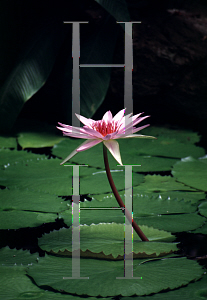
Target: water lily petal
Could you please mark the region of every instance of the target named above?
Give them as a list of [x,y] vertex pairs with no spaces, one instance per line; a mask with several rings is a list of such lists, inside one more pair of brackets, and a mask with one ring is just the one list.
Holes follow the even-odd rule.
[[124,165],[122,163],[119,147],[119,146],[118,142],[114,140],[106,140],[108,141],[103,141],[104,145],[105,145],[116,160],[120,165]]
[[90,135],[87,133],[86,133],[85,129],[81,128],[76,128],[71,126],[71,128],[67,128],[55,127],[58,129],[63,131],[63,135],[69,136],[72,137],[88,139],[94,138],[94,137]]
[[70,160],[73,156],[77,154],[77,149],[81,146],[82,146],[88,142],[88,141],[89,140],[85,141],[73,151],[71,152],[69,156],[64,159],[60,164],[61,165],[65,163],[66,161]]
[[85,150],[89,149],[94,146],[102,142],[102,140],[98,139],[97,139],[90,141],[86,141],[86,143],[81,145],[81,146],[76,149],[77,152],[85,151]]
[[91,124],[95,121],[93,119],[87,118],[84,117],[80,115],[75,113],[76,117],[85,125],[89,127],[91,127]]
[[143,135],[135,134],[131,134],[133,135],[128,135],[121,137],[118,138],[144,138],[157,139],[156,137]]
[[94,137],[92,138],[103,138],[103,135],[99,132],[91,128],[88,128],[84,127],[85,133],[89,134],[90,135]]
[[113,118],[112,121],[117,122],[117,126],[118,124],[118,127],[121,122],[124,116],[125,110],[126,109],[124,109],[120,110]]
[[105,121],[106,124],[110,122],[112,122],[112,118],[113,118],[111,111],[107,111],[104,115],[102,119],[104,121]]
[[142,126],[135,129],[133,129],[133,133],[135,133],[151,125],[149,124]]
[[144,113],[143,111],[142,113],[140,113],[136,115],[135,114],[132,118],[132,121],[136,120],[140,115]]
[[145,116],[140,118],[139,118],[133,122],[133,126],[137,125],[139,123],[145,119],[151,116]]

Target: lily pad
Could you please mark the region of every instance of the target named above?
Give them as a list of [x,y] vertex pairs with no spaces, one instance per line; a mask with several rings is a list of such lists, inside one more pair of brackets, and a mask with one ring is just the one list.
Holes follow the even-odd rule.
[[194,144],[199,142],[200,140],[200,135],[196,132],[189,130],[177,128],[162,127],[152,126],[151,126],[146,128],[142,131],[144,135],[147,135],[154,136],[158,138],[160,137],[165,138],[170,138],[168,137],[175,139],[180,142],[182,143],[189,144]]
[[28,120],[21,120],[21,122],[19,121],[16,125],[16,130],[18,137],[17,139],[19,144],[23,149],[26,148],[33,148],[50,147],[54,146],[57,142],[58,143],[65,138],[64,137],[60,135],[59,131],[56,128],[56,127],[40,121]]
[[[148,193],[139,190],[139,192],[135,194],[135,188],[133,188],[133,217],[138,225],[142,225],[151,226],[158,229],[173,232],[179,232],[184,230],[192,230],[202,226],[205,219],[197,214],[197,208],[200,201],[205,198],[205,193],[180,192],[176,191],[157,193]],[[97,224],[101,222],[109,222],[124,223],[124,216],[113,194],[109,192],[109,194],[92,195],[92,201],[85,201],[80,203],[80,223],[89,225],[93,223]],[[72,211],[69,210],[59,214],[59,217],[63,218],[67,225],[71,227],[72,221]],[[125,199],[124,192],[119,192],[120,196],[125,204]]]
[[16,137],[15,137],[8,135],[4,135],[0,136],[0,148],[15,148],[15,149],[17,148],[17,144]]
[[[142,298],[134,297],[133,300],[141,300],[139,299],[148,300],[167,300],[165,299],[172,300],[176,299],[189,300],[203,300],[206,298],[207,292],[207,276],[205,273],[201,279],[195,282],[191,283],[184,287],[179,287],[181,288],[171,291],[167,291],[160,293],[159,293]],[[125,297],[124,300],[130,300],[133,298],[129,297]]]
[[57,219],[57,213],[65,210],[71,205],[59,197],[41,192],[33,192],[26,190],[20,190],[16,189],[12,190],[5,189],[0,191],[0,229],[16,229],[26,227],[35,227],[47,222],[55,222],[55,219]]
[[140,184],[138,187],[134,187],[133,189],[134,193],[139,193],[139,191],[143,191],[144,190],[147,192],[158,192],[177,191],[192,191],[196,192],[197,190],[180,182],[177,182],[176,179],[170,176],[152,175],[146,175],[145,178],[144,183]]
[[[17,187],[23,189],[27,188],[32,191],[39,191],[59,195],[72,195],[72,167],[60,166],[60,159],[49,159],[45,156],[41,155],[42,156],[35,156],[35,160],[33,158],[22,164],[11,165],[4,170],[0,170],[0,185],[5,186],[12,189]],[[111,192],[111,189],[105,171],[100,173],[96,168],[80,167],[80,194]],[[114,182],[118,190],[125,189],[125,176],[121,169],[116,171],[113,175]],[[134,185],[137,185],[143,182],[144,177],[143,175],[134,173],[133,178]]]
[[206,222],[203,224],[204,225],[199,228],[197,228],[197,229],[192,231],[192,233],[196,233],[207,234],[207,222]]
[[[160,135],[159,132],[163,128],[153,128],[152,131],[152,136],[158,136],[158,140],[150,139],[139,139],[135,138],[123,139],[119,139],[118,142],[120,146],[120,150],[123,164],[142,164],[142,168],[137,172],[162,171],[170,170],[176,159],[179,159],[188,155],[192,155],[196,158],[205,154],[204,149],[196,146],[189,142],[185,135],[189,138],[190,132],[184,132],[181,141],[175,137],[178,131],[168,129],[168,134]],[[79,164],[86,164],[94,167],[98,167],[104,169],[103,154],[102,144],[99,145],[75,155],[71,160],[72,161]],[[80,145],[84,141],[81,139],[73,139],[69,138],[61,142],[54,146],[52,153],[57,156],[63,159],[69,155],[72,151]],[[116,167],[117,163],[111,155],[111,154],[108,155],[110,168],[112,169]],[[192,141],[198,141],[197,134],[192,133]]]
[[13,210],[15,211],[0,211],[0,229],[15,229],[29,227],[36,227],[48,222],[54,222],[58,218],[57,214],[53,213],[46,213],[23,211],[17,211]]
[[15,165],[19,163],[21,164],[26,163],[31,160],[35,160],[39,157],[36,154],[30,153],[26,151],[21,151],[6,149],[0,149],[0,156],[1,158],[0,162],[0,166],[4,169],[10,166],[11,165]]
[[[6,247],[0,250],[1,259],[0,278],[1,282],[0,289],[0,295],[1,299],[7,300],[16,299],[27,299],[50,300],[73,300],[74,296],[72,295],[53,292],[37,287],[26,274],[25,268],[28,264],[33,263],[39,259],[36,254],[32,255],[27,251],[12,249]],[[75,299],[80,300],[83,298],[76,296]],[[89,300],[94,300],[97,298],[89,297]],[[2,264],[6,259],[6,263]]]
[[177,180],[178,181],[188,185],[192,187],[193,188],[204,191],[207,191],[206,179],[207,177],[207,156],[204,157],[199,159],[196,159],[192,157],[187,157],[176,163],[173,167],[172,173],[173,175]]
[[[85,225],[80,225],[80,257],[90,257],[112,259],[124,259],[124,224],[108,223],[102,223],[97,225],[93,224],[89,226]],[[176,243],[168,243],[165,241],[172,241],[176,238],[169,233],[145,226],[141,226],[141,229],[148,238],[150,242],[142,242],[138,236],[134,234],[133,245],[133,258],[152,257],[163,256],[177,250]],[[45,235],[39,239],[38,245],[44,250],[62,255],[72,256],[72,227],[68,229],[64,228]]]
[[193,280],[197,280],[201,278],[203,273],[202,266],[198,265],[197,262],[183,258],[171,258],[151,260],[144,263],[144,259],[139,259],[133,260],[133,277],[142,277],[142,279],[135,279],[128,280],[115,278],[124,276],[124,261],[111,261],[90,259],[90,258],[80,259],[80,277],[89,277],[89,279],[64,279],[66,276],[71,277],[72,273],[72,258],[51,256],[46,254],[44,258],[40,258],[37,264],[29,267],[27,272],[33,279],[38,286],[49,286],[58,291],[63,290],[69,293],[75,293],[78,295],[101,296],[103,297],[119,295],[123,296],[144,295],[148,295],[152,293],[156,293],[169,288],[171,290],[187,284]]
[[0,199],[1,197],[0,206],[0,211],[24,211],[52,213],[57,213],[67,209],[70,207],[70,204],[65,201],[60,197],[53,195],[41,192],[34,192],[27,190],[20,190],[16,189],[12,190],[5,189],[0,191]]
[[199,213],[204,216],[207,217],[207,202],[202,202],[199,206]]

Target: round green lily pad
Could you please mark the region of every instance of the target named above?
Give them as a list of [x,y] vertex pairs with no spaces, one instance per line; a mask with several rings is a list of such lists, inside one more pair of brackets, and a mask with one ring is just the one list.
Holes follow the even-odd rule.
[[58,291],[62,290],[70,293],[74,293],[78,295],[99,296],[103,297],[121,295],[121,296],[146,295],[159,292],[167,289],[171,290],[187,284],[193,280],[197,280],[201,278],[203,273],[203,269],[197,262],[183,258],[172,258],[149,260],[144,263],[145,260],[141,259],[133,259],[133,279],[117,279],[117,277],[124,277],[124,261],[110,261],[97,259],[83,258],[80,259],[80,276],[90,278],[88,279],[70,279],[72,276],[72,258],[51,256],[46,254],[44,258],[40,258],[37,264],[29,267],[27,272],[33,279],[38,286],[49,286]]
[[204,191],[207,191],[207,186],[206,182],[207,174],[207,156],[204,157],[199,159],[196,159],[192,157],[187,157],[176,163],[173,167],[172,173],[173,175],[177,180],[178,181],[188,185],[192,187],[193,188]]
[[[124,259],[124,231],[125,229],[124,224],[108,223],[101,223],[97,225],[93,224],[89,226],[85,225],[80,226],[80,252],[81,257],[91,257],[111,259]],[[133,237],[133,258],[148,257],[154,257],[166,255],[177,250],[176,244],[167,242],[165,241],[172,241],[176,238],[169,233],[145,226],[140,226],[141,229],[148,238],[150,242],[142,242],[135,231]],[[47,234],[40,238],[38,243],[41,248],[49,252],[72,256],[72,227],[68,229],[64,228]]]

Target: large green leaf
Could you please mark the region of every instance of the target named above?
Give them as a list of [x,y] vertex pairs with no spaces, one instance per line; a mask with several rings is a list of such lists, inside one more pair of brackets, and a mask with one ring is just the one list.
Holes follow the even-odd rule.
[[21,120],[21,123],[20,121],[16,123],[16,126],[15,131],[18,137],[17,139],[19,144],[23,149],[26,148],[35,148],[50,147],[64,139],[58,131],[55,126],[53,126],[43,122],[31,120]]
[[[129,140],[123,142],[122,140],[117,140],[120,145],[120,151],[123,163],[123,164],[140,165],[132,168],[136,172],[163,171],[167,171],[171,169],[171,168],[177,160],[173,158],[154,157],[147,155],[135,155],[131,153],[130,148],[128,149],[127,145]],[[103,147],[102,142],[101,144],[83,152],[79,152],[70,160],[78,164],[86,164],[90,166],[97,167],[105,169],[103,157]],[[72,139],[68,138],[54,146],[52,153],[57,156],[63,158],[67,157],[71,152],[81,144],[83,140],[76,139]],[[117,162],[108,151],[108,157],[109,165],[111,170],[116,169],[125,169],[122,167],[117,167]],[[137,147],[137,139],[133,139],[133,143],[132,147]]]
[[20,190],[16,189],[12,190],[5,189],[0,191],[0,199],[1,197],[0,206],[0,211],[8,211],[17,210],[38,212],[53,213],[57,213],[62,211],[68,209],[70,205],[60,197],[53,195],[41,192],[36,192],[38,191],[33,192],[28,190]]
[[[112,64],[113,60],[113,55],[118,32],[118,26],[115,21],[114,18],[107,14],[104,20],[98,29],[87,35],[87,39],[81,43],[80,50],[80,64]],[[111,70],[111,67],[80,67],[80,114],[89,118],[93,115],[104,100],[109,86]],[[64,112],[63,110],[64,118],[67,120],[68,124],[72,124],[72,118],[71,114],[72,108],[72,60],[70,56],[66,64],[66,69],[63,82],[63,92]],[[79,27],[81,31],[82,26],[90,26],[90,24],[84,24]]]
[[192,144],[198,143],[200,140],[200,135],[197,133],[190,130],[178,128],[173,128],[165,126],[166,127],[164,127],[151,126],[144,129],[143,130],[143,134],[157,137],[158,138],[162,137],[163,138],[169,139],[169,136],[171,139],[175,139],[181,143],[183,143],[187,145]]
[[[16,187],[21,188],[27,188],[33,191],[40,191],[63,196],[72,195],[72,167],[60,166],[60,159],[47,159],[47,157],[43,155],[36,155],[32,154],[30,160],[28,156],[27,160],[20,163],[9,165],[7,164],[5,169],[0,171],[0,185],[5,186],[12,189]],[[108,181],[107,176],[105,171],[100,172],[96,168],[80,167],[80,194],[111,192],[111,188]],[[113,172],[113,179],[118,190],[124,190],[125,186],[125,173],[118,169],[119,172]],[[134,173],[133,178],[134,185],[137,185],[143,182],[144,177],[143,175]]]
[[[91,257],[111,259],[124,259],[124,224],[108,223],[102,223],[97,225],[93,224],[89,226],[85,225],[80,226],[80,253],[81,257]],[[170,233],[145,226],[141,226],[141,229],[148,238],[150,242],[141,242],[135,233],[133,239],[133,258],[162,256],[177,250],[176,243],[168,243],[164,242],[176,239]],[[55,253],[72,256],[72,227],[68,229],[63,228],[58,231],[54,231],[50,234],[46,234],[41,238],[39,240],[38,245],[44,250]]]
[[[38,255],[34,254],[32,255],[27,251],[12,249],[6,247],[0,250],[0,261],[1,265],[0,272],[0,279],[1,283],[0,288],[0,296],[2,300],[27,299],[50,300],[74,300],[74,295],[64,294],[53,292],[37,287],[26,274],[25,268],[28,264],[32,264],[39,259]],[[75,299],[80,300],[83,298],[76,296]],[[89,300],[94,300],[97,298],[89,297]],[[106,299],[107,298],[101,298]]]
[[17,142],[15,137],[10,135],[3,135],[1,136],[0,137],[0,148],[15,148],[16,150],[17,146]]
[[166,291],[148,296],[140,298],[136,297],[132,298],[133,297],[125,297],[120,299],[123,300],[143,300],[172,300],[178,299],[187,300],[202,300],[206,299],[207,291],[207,276],[205,271],[204,273],[205,275],[198,281],[191,283],[188,284],[188,285],[172,291]]
[[140,184],[140,186],[138,187],[134,187],[134,192],[137,193],[144,190],[148,192],[157,192],[176,191],[192,191],[196,192],[197,190],[180,182],[177,182],[174,178],[170,176],[152,175],[147,175],[146,174],[144,183]]
[[36,227],[41,225],[44,223],[55,222],[58,216],[54,213],[44,213],[38,212],[22,211],[18,211],[14,210],[12,211],[0,211],[0,229],[16,229],[28,227]]
[[40,154],[39,156],[35,154],[27,152],[28,151],[21,151],[6,149],[0,149],[0,165],[2,169],[8,168],[9,166],[18,164],[22,165],[26,164],[30,161],[33,160],[37,160],[37,158],[41,159],[41,158]]
[[16,63],[16,65],[11,72],[0,90],[0,129],[3,131],[7,131],[12,128],[13,125],[25,102],[33,96],[45,83],[51,71],[61,44],[63,40],[62,30],[64,26],[62,22],[57,22],[56,20],[55,24],[51,24],[44,27],[32,39],[22,55]]
[[124,277],[124,261],[111,261],[91,259],[80,259],[80,277],[89,277],[89,279],[63,279],[63,277],[71,277],[72,273],[72,258],[60,257],[46,255],[44,258],[40,258],[37,264],[28,268],[28,275],[32,277],[38,286],[49,286],[58,291],[63,290],[69,293],[75,293],[79,295],[100,296],[105,297],[119,295],[123,296],[142,295],[148,295],[152,293],[156,293],[166,289],[174,289],[187,284],[193,280],[197,280],[201,278],[203,273],[202,267],[197,264],[197,262],[183,258],[171,258],[151,260],[144,263],[144,260],[138,259],[133,260],[133,277],[142,277],[142,279],[133,279],[129,280],[123,279],[116,279],[116,277]]
[[[119,139],[118,142],[120,146],[121,157],[124,164],[142,165],[133,169],[137,172],[168,171],[169,171],[177,160],[188,155],[194,155],[196,158],[205,154],[204,149],[196,146],[189,142],[186,136],[189,135],[193,141],[197,141],[198,138],[196,134],[191,132],[185,131],[183,133],[183,138],[176,138],[177,131],[167,129],[168,136],[163,128],[152,127],[152,136],[158,136],[158,140],[150,139]],[[87,164],[94,167],[104,168],[102,144],[100,144],[86,151],[77,153],[71,160],[72,161],[79,164]],[[52,151],[53,154],[61,158],[65,158],[76,148],[83,142],[83,140],[67,138],[66,140],[62,141],[55,146]],[[117,168],[117,163],[111,155],[110,153],[108,156],[110,168],[112,169]],[[160,131],[166,133],[160,135]]]
[[207,177],[207,156],[202,157],[204,158],[196,159],[192,157],[187,157],[176,163],[173,167],[172,173],[178,181],[188,185],[196,189],[204,191],[207,191],[206,179]]
[[[186,231],[191,229],[200,227],[203,223],[205,219],[194,213],[192,213],[197,211],[197,206],[200,200],[205,198],[205,193],[177,192],[147,193],[144,191],[137,193],[133,192],[133,217],[138,225],[144,224],[142,225],[152,226],[155,228],[172,232],[179,232],[185,229]],[[119,207],[119,206],[113,194],[109,194],[105,195],[93,195],[92,201],[87,201],[80,203],[80,208],[82,208],[80,216],[80,220],[81,224],[91,224],[91,222],[97,223],[98,219],[104,222],[112,222],[109,220],[113,220],[116,222],[124,222],[123,213],[119,210],[108,209],[104,210],[103,208]],[[125,197],[123,192],[119,192],[120,196],[125,204]],[[65,221],[68,222],[72,219],[65,216]]]
[[[125,0],[116,0],[112,1],[108,0],[94,0],[98,3],[108,11],[117,21],[128,22],[130,21],[130,16],[129,14],[127,5]],[[122,24],[120,24],[124,30],[125,30],[125,26]]]

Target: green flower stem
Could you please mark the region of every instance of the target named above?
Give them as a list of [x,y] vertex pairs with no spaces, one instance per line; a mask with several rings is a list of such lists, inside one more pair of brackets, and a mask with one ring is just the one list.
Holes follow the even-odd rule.
[[[130,223],[132,218],[132,217],[129,212],[125,207],[125,205],[122,200],[116,188],[110,171],[107,154],[107,149],[105,145],[103,143],[103,151],[105,167],[108,179],[113,192],[116,199],[120,207],[123,208],[122,211],[123,213],[125,210],[125,215],[129,221]],[[132,221],[132,225],[134,229],[142,241],[149,241],[148,239],[141,230],[137,224],[133,219]]]

